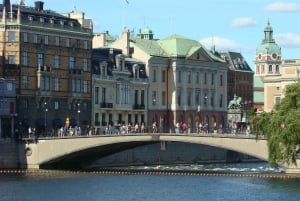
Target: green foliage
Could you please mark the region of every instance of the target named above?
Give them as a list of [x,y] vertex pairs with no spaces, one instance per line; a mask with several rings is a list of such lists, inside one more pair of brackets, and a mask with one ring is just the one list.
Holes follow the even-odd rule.
[[297,145],[300,145],[300,83],[296,83],[287,86],[285,93],[285,98],[282,99],[280,104],[275,105],[273,110],[269,113],[264,112],[258,115],[251,118],[252,130],[257,136],[262,135],[266,136],[268,141],[269,158],[269,162],[273,164],[283,163],[292,164],[296,164]]

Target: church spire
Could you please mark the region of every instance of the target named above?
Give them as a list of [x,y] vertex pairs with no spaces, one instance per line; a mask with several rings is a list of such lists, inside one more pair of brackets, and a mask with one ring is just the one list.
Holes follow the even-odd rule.
[[272,43],[270,42],[274,43],[275,42],[273,38],[273,29],[270,24],[270,22],[268,19],[267,25],[264,30],[265,37],[263,41],[263,43]]

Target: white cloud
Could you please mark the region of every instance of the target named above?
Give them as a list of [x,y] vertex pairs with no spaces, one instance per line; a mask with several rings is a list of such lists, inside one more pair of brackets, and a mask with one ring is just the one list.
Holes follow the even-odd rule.
[[293,33],[286,33],[284,34],[280,34],[274,35],[275,40],[277,44],[281,47],[290,48],[299,48],[300,46],[300,35]]
[[231,25],[231,26],[238,27],[243,27],[256,26],[257,24],[252,18],[248,17],[238,17],[240,18],[236,18],[232,20]]
[[243,46],[236,42],[230,39],[219,37],[210,37],[206,38],[200,39],[200,43],[206,47],[206,48],[210,49],[210,47],[214,44],[216,48],[216,50],[223,51],[229,51],[227,50],[234,51],[239,51],[244,48],[243,47]]
[[276,2],[268,5],[264,8],[266,11],[279,12],[300,12],[300,4],[298,3],[286,3],[280,2]]

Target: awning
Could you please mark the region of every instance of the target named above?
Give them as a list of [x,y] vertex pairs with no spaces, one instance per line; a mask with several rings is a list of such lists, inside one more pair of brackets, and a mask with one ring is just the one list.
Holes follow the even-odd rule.
[[64,123],[60,118],[56,118],[58,119],[54,119],[52,122],[53,127],[54,126],[61,127],[65,124]]
[[77,126],[77,120],[75,119],[70,119],[70,126]]
[[30,126],[30,120],[26,118],[27,119],[23,119],[22,122],[22,126],[26,126],[26,127]]
[[47,121],[43,118],[39,118],[38,120],[37,118],[36,125],[39,126],[47,126]]

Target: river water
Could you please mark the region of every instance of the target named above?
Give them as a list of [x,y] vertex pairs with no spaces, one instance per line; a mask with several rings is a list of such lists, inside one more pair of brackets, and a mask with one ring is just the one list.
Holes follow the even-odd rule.
[[232,164],[196,165],[154,166],[120,168],[116,168],[105,171],[101,170],[85,171],[49,171],[45,170],[37,172],[25,171],[2,171],[0,174],[0,201],[194,201],[198,200],[205,201],[236,201],[240,200],[247,201],[295,201],[300,199],[300,178],[292,176],[285,175],[280,168],[274,168],[265,163],[247,163],[243,164]]

